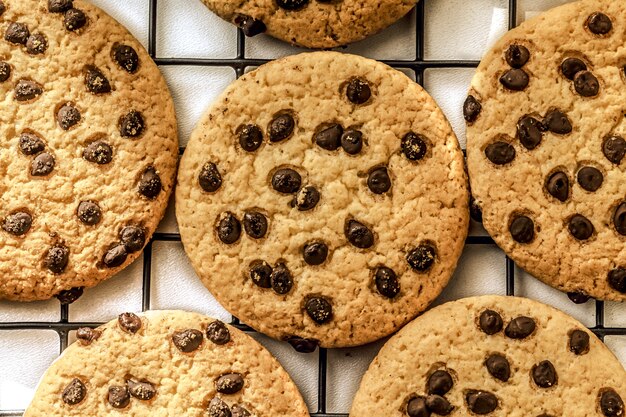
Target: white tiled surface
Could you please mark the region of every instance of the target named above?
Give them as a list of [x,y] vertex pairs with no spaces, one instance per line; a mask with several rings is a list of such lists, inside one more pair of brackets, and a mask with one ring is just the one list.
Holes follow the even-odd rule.
[[[508,18],[507,0],[424,0],[426,13],[425,44],[426,59],[450,59],[478,60],[486,48],[505,31]],[[198,0],[159,0],[158,7],[157,55],[162,58],[233,58],[236,54],[236,30],[207,11]],[[58,353],[59,338],[53,331],[14,331],[0,331],[0,410],[21,409],[28,405],[37,380]],[[188,309],[228,320],[229,316],[198,280],[179,242],[154,242],[152,255],[151,308]],[[232,68],[183,66],[161,67],[173,94],[178,114],[181,144],[186,144],[194,125],[213,100],[236,77]],[[105,321],[124,311],[140,311],[142,304],[142,257],[120,275],[85,292],[84,296],[70,307],[70,320]],[[505,256],[493,245],[467,246],[451,283],[434,304],[466,296],[490,293],[505,294]],[[328,351],[327,410],[331,412],[347,412],[361,376],[382,345],[381,341],[361,348]],[[464,147],[465,135],[461,107],[474,69],[432,69],[424,73],[424,85],[440,104]],[[414,60],[416,47],[415,14],[411,14],[390,28],[371,38],[341,50],[379,59]],[[299,386],[312,412],[317,409],[317,386],[318,352],[309,355],[296,353],[290,346],[258,334],[252,335],[276,355]],[[516,270],[516,294],[539,300],[560,308],[590,326],[595,324],[595,303],[575,306],[563,294],[548,287],[520,270]],[[125,25],[147,46],[148,34],[148,0],[92,0]],[[58,301],[23,304],[0,301],[0,322],[31,321],[57,321],[60,317]],[[274,58],[304,51],[262,35],[247,41],[247,58]],[[519,22],[541,10],[564,3],[568,0],[518,0]],[[626,326],[626,307],[620,304],[606,303],[605,326]],[[626,363],[626,337],[611,336],[606,338],[607,345]],[[177,233],[173,207],[171,203],[166,216],[159,228],[160,232]],[[471,235],[485,235],[484,229],[473,222]]]

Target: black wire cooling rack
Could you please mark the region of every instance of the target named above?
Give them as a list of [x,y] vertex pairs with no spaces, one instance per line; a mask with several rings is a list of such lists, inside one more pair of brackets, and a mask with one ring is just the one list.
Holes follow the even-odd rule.
[[[158,58],[156,54],[157,28],[157,0],[149,0],[149,26],[148,51],[150,55],[159,66],[188,66],[229,67],[233,69],[238,77],[244,74],[246,68],[259,66],[271,60],[268,59],[254,59],[246,58],[246,38],[239,28],[237,35],[237,53],[235,58],[221,59],[171,58]],[[439,68],[476,68],[480,61],[468,60],[424,60],[425,3],[433,0],[421,0],[416,7],[416,52],[414,60],[382,60],[393,68],[413,70],[418,83],[423,84],[425,70]],[[85,322],[69,321],[69,306],[62,304],[60,308],[60,322],[8,322],[0,323],[0,330],[53,330],[59,335],[61,353],[67,346],[69,333],[81,327],[94,327],[104,324],[99,322]],[[151,270],[153,241],[180,242],[180,235],[173,233],[154,233],[152,240],[146,245],[143,255],[142,311],[150,309]],[[327,394],[327,349],[320,348],[319,353],[317,400],[318,409],[310,415],[317,417],[346,417],[347,414],[326,412]],[[596,300],[596,325],[590,328],[601,340],[610,335],[626,335],[626,328],[604,327],[604,303]],[[505,257],[506,267],[506,295],[514,295],[515,265],[511,258]],[[517,0],[508,0],[508,25],[510,30],[517,25]],[[489,236],[469,236],[466,241],[466,245],[495,245],[494,241]],[[14,417],[23,415],[23,410],[0,410],[0,417]],[[230,324],[246,332],[255,331],[241,322],[234,316]],[[185,149],[181,147],[179,151],[181,155]]]

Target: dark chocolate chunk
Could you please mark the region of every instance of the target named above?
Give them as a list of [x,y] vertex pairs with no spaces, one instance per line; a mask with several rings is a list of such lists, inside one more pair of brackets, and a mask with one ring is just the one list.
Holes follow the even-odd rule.
[[1,0],[0,1],[0,16],[6,11],[6,7],[3,1]]
[[25,211],[17,211],[10,214],[6,217],[2,223],[2,229],[7,232],[11,234],[16,236],[20,236],[26,234],[30,230],[32,223],[32,215]]
[[259,148],[263,140],[263,134],[260,128],[256,125],[252,124],[242,125],[237,129],[236,135],[237,134],[239,143],[242,148],[243,149],[248,152],[253,152]]
[[436,259],[436,249],[432,245],[428,244],[422,244],[412,250],[407,254],[406,259],[411,268],[419,272],[424,272],[430,269],[434,263]]
[[530,116],[524,116],[517,122],[517,136],[524,147],[530,150],[534,149],[541,143],[544,127],[542,123],[536,119]]
[[271,277],[272,269],[270,265],[266,262],[261,260],[256,260],[251,263],[249,271],[250,277],[254,284],[262,288],[271,288]]
[[146,238],[145,231],[142,227],[136,226],[125,226],[120,233],[120,239],[126,248],[129,253],[133,253],[138,251],[142,249],[145,243]]
[[101,220],[102,216],[102,212],[99,206],[96,202],[90,201],[81,201],[78,206],[77,211],[77,216],[81,222],[87,225],[92,226],[98,224]]
[[561,65],[561,70],[564,76],[568,79],[573,81],[576,74],[582,71],[587,71],[587,65],[581,60],[577,58],[566,58]]
[[428,395],[426,399],[426,406],[429,411],[442,416],[450,414],[454,410],[454,406],[452,406],[450,402],[445,398],[441,396],[437,395]]
[[239,239],[241,234],[241,225],[240,221],[236,218],[234,214],[230,212],[226,212],[220,215],[216,230],[219,238],[223,243],[228,244],[232,244],[236,243]]
[[232,406],[231,411],[231,417],[251,417],[251,413],[246,409],[240,405],[236,404]]
[[603,182],[603,175],[601,171],[594,167],[587,166],[580,169],[577,174],[577,178],[578,182],[582,188],[588,191],[593,192],[599,189]]
[[333,124],[315,133],[313,139],[314,143],[324,149],[331,151],[338,149],[341,144],[341,137],[343,133],[343,129],[341,125],[337,124]]
[[527,63],[530,58],[530,52],[525,46],[516,44],[511,44],[505,53],[505,58],[508,64],[513,68],[519,69],[523,67]]
[[361,150],[363,146],[362,133],[358,130],[350,129],[345,131],[341,137],[341,145],[344,151],[350,155],[354,155],[358,154]]
[[353,78],[348,82],[346,90],[346,95],[349,101],[355,104],[363,104],[367,102],[370,98],[372,94],[371,89],[367,81],[360,78]]
[[28,53],[34,55],[44,54],[48,47],[48,42],[44,35],[40,33],[38,33],[29,36],[26,43],[26,48]]
[[201,345],[203,341],[203,334],[199,330],[193,329],[185,329],[187,330],[178,331],[174,332],[172,336],[172,341],[176,348],[182,352],[186,353],[190,353],[198,349]]
[[531,372],[533,380],[538,387],[545,388],[549,388],[557,384],[558,380],[557,372],[551,362],[547,360],[545,360],[535,365],[534,365]]
[[355,220],[348,220],[345,224],[344,229],[344,233],[349,242],[354,246],[358,248],[365,249],[373,246],[374,242],[374,235],[368,227],[361,223]]
[[77,31],[85,26],[87,22],[87,18],[85,14],[82,10],[71,8],[65,12],[64,17],[64,25],[67,31]]
[[139,64],[139,58],[137,53],[133,47],[126,45],[116,45],[113,49],[113,57],[116,62],[120,67],[126,71],[131,74],[136,72]]
[[333,316],[332,311],[332,305],[326,298],[322,297],[311,297],[306,301],[305,306],[306,311],[310,318],[318,324],[322,324],[326,323],[331,320]]
[[113,386],[109,387],[108,394],[108,401],[111,406],[119,409],[124,408],[128,406],[130,402],[130,394],[127,386],[126,385],[122,386]]
[[504,165],[509,163],[513,161],[516,155],[515,148],[511,144],[501,141],[497,141],[488,145],[485,149],[485,154],[488,159],[493,163],[497,165]]
[[266,217],[262,213],[254,211],[244,213],[243,220],[244,228],[246,232],[250,237],[255,239],[259,239],[265,236],[267,232],[268,227],[268,223]]
[[418,396],[410,399],[407,404],[406,412],[409,417],[430,417],[432,412],[428,410],[426,403],[426,398],[422,396]]
[[378,194],[383,194],[388,191],[391,187],[391,181],[386,167],[379,167],[370,171],[367,182],[369,188],[373,193]]
[[512,237],[516,242],[520,243],[525,244],[529,243],[533,241],[535,236],[534,223],[532,219],[527,216],[523,215],[517,215],[512,221],[509,226],[509,231]]
[[427,386],[427,390],[429,394],[439,395],[442,396],[449,392],[453,386],[454,382],[450,373],[444,370],[437,370],[430,375],[428,379]]
[[626,294],[626,268],[619,267],[612,270],[608,273],[608,282],[611,287],[621,293]]
[[291,11],[295,10],[299,10],[305,7],[309,2],[309,0],[276,0],[278,6],[283,9]]
[[578,291],[574,292],[568,292],[567,295],[568,297],[573,303],[578,304],[583,304],[590,300],[590,296],[582,292]]
[[31,100],[43,94],[43,87],[35,81],[27,80],[19,80],[14,90],[14,96],[15,100],[20,102],[25,101]]
[[148,401],[152,399],[156,395],[157,391],[154,385],[149,382],[145,381],[135,381],[129,378],[126,382],[128,387],[128,390],[131,396],[140,400],[144,401]]
[[44,264],[47,268],[47,269],[56,274],[59,274],[63,272],[67,266],[69,259],[69,250],[65,245],[58,244],[48,249],[44,260]]
[[613,218],[613,224],[617,232],[622,235],[626,236],[626,202],[622,202],[616,209]]
[[297,336],[289,336],[286,340],[297,352],[302,353],[311,353],[315,351],[319,345],[319,341],[315,339],[306,338],[302,338]]
[[487,309],[482,312],[479,318],[479,326],[482,331],[488,335],[492,335],[497,333],[501,331],[503,327],[503,321],[499,313],[492,310]]
[[607,34],[611,31],[613,27],[611,19],[605,14],[600,12],[595,12],[590,15],[587,20],[586,24],[589,30],[593,33],[599,35],[603,35]]
[[571,235],[578,240],[586,240],[590,238],[594,233],[595,229],[592,223],[585,217],[579,214],[576,214],[569,219],[568,225],[568,229]]
[[585,331],[576,329],[570,332],[569,339],[569,350],[576,355],[581,355],[586,354],[589,350],[589,345],[590,339],[589,334]]
[[325,243],[321,242],[310,242],[305,244],[303,248],[303,257],[306,263],[310,265],[321,265],[326,260],[328,253],[328,247]]
[[124,244],[120,243],[114,245],[108,250],[104,253],[102,260],[103,263],[106,267],[113,268],[121,266],[127,259],[128,253]]
[[84,81],[88,91],[94,94],[103,94],[111,92],[111,86],[107,78],[100,69],[94,66],[89,66],[85,67],[85,76]]
[[293,278],[291,273],[284,263],[279,263],[272,271],[270,275],[270,284],[272,289],[278,294],[283,295],[289,293],[293,286]]
[[395,297],[400,291],[400,283],[395,272],[390,268],[384,266],[380,266],[376,268],[374,275],[375,284],[378,291],[381,295],[387,298],[391,299]]
[[20,135],[19,142],[19,148],[22,153],[28,156],[36,154],[44,150],[45,146],[43,140],[36,135],[28,132],[25,132]]
[[624,138],[617,136],[612,136],[605,139],[602,146],[602,150],[604,155],[610,162],[614,164],[619,165],[626,154],[626,141]]
[[143,132],[145,128],[145,123],[142,114],[135,110],[133,110],[126,114],[121,117],[119,122],[120,136],[127,138],[135,138],[140,136]]
[[499,380],[506,383],[509,379],[511,374],[510,366],[508,361],[503,355],[497,354],[491,354],[484,363],[490,375]]
[[296,194],[292,202],[292,206],[297,207],[299,211],[307,211],[313,209],[318,203],[320,199],[320,195],[319,191],[314,187],[309,185],[300,189]]
[[87,390],[83,382],[79,378],[74,378],[64,389],[61,396],[64,403],[70,405],[74,405],[78,404],[83,401],[87,393]]
[[401,148],[403,153],[408,160],[414,161],[421,160],[425,155],[427,151],[427,146],[423,136],[420,135],[413,132],[409,132],[403,136],[401,143]]
[[67,305],[71,304],[77,300],[82,296],[85,287],[75,287],[67,290],[63,290],[56,294],[55,296],[61,304]]
[[214,397],[210,402],[207,411],[207,417],[232,417],[232,414],[228,405],[224,402],[218,397]]
[[48,11],[52,13],[63,13],[72,8],[73,6],[73,0],[48,0]]
[[223,345],[229,342],[231,338],[230,333],[227,327],[223,322],[217,320],[210,323],[207,327],[206,332],[206,336],[208,340],[217,345]]
[[29,27],[26,24],[18,22],[10,22],[6,30],[4,38],[5,40],[14,44],[20,44],[25,45],[30,35]]
[[535,321],[531,318],[526,316],[520,316],[515,318],[509,323],[505,329],[505,335],[510,338],[515,339],[524,339],[530,336],[534,331],[536,327]]
[[529,83],[529,76],[524,70],[520,69],[510,69],[500,77],[500,83],[506,88],[513,91],[521,91],[525,89]]
[[483,415],[488,414],[494,411],[498,406],[499,402],[496,396],[492,393],[480,390],[469,390],[465,396],[468,408],[474,413],[479,415]]
[[288,113],[284,113],[277,116],[270,122],[268,129],[269,138],[270,142],[277,142],[282,141],[289,138],[292,134],[294,130],[295,126],[295,121],[292,115]]
[[58,110],[56,119],[60,127],[64,130],[68,130],[72,127],[79,123],[81,119],[81,114],[79,110],[75,106],[70,103],[67,103],[62,106]]
[[234,23],[240,28],[241,28],[244,34],[249,37],[252,37],[265,32],[267,30],[266,26],[263,21],[252,17],[247,15],[239,15],[234,19]]
[[222,178],[220,173],[215,163],[211,162],[206,162],[202,167],[198,176],[198,181],[200,186],[204,191],[209,192],[214,192],[218,190],[222,184]]
[[548,178],[545,185],[546,189],[550,195],[562,202],[564,202],[568,199],[570,186],[568,177],[563,171],[558,171],[551,174]]
[[614,389],[608,388],[601,390],[600,396],[600,408],[604,416],[609,417],[620,417],[624,415],[624,403],[622,399],[618,393]]
[[463,106],[463,112],[465,120],[469,123],[473,123],[478,117],[482,109],[482,106],[478,100],[473,96],[469,95],[466,99]]
[[553,133],[558,134],[567,134],[571,133],[572,129],[572,125],[569,119],[566,114],[557,109],[551,109],[546,115],[543,120],[542,125],[548,130]]
[[83,152],[83,158],[88,161],[96,164],[103,165],[110,163],[112,160],[113,155],[113,151],[111,147],[108,143],[103,140],[97,140],[92,142],[86,146]]
[[162,189],[162,183],[160,177],[153,166],[151,166],[146,168],[142,174],[138,184],[138,190],[140,194],[150,199],[155,199],[160,193]]
[[286,168],[276,170],[272,177],[272,187],[277,191],[281,193],[287,194],[291,194],[297,192],[301,185],[302,179],[299,173],[291,168]]
[[55,166],[55,158],[50,154],[46,152],[42,152],[37,155],[31,162],[31,166],[30,173],[33,176],[46,176],[50,174],[53,170]]
[[2,61],[0,61],[0,83],[4,82],[10,78],[11,72],[11,67],[9,63]]
[[240,373],[230,373],[221,376],[215,381],[216,391],[223,394],[234,394],[238,392],[243,388],[244,384],[244,380]]
[[585,70],[577,73],[574,78],[574,85],[576,92],[580,95],[584,97],[592,97],[597,95],[599,91],[600,85],[598,79],[590,72]]
[[140,318],[135,314],[131,312],[127,312],[119,315],[118,318],[118,324],[122,330],[128,333],[133,334],[138,332],[142,326],[142,322]]
[[87,345],[91,344],[95,340],[99,339],[102,333],[100,330],[87,327],[82,327],[77,329],[76,334],[77,339],[80,340],[83,345]]

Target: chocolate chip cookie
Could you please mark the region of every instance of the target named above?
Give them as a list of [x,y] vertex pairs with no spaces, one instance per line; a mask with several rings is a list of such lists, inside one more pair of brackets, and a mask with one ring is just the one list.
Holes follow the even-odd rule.
[[373,60],[332,52],[318,52],[293,56],[269,63],[235,81],[222,95],[195,128],[181,162],[176,197],[177,217],[184,246],[198,275],[221,304],[247,324],[275,338],[291,341],[299,347],[302,339],[328,347],[359,345],[390,334],[421,312],[438,295],[449,280],[463,246],[469,224],[468,194],[462,153],[451,127],[430,96],[404,74]]
[[392,417],[464,416],[484,415],[496,417],[514,416],[547,417],[567,416],[576,417],[623,417],[626,397],[626,371],[615,357],[599,339],[579,322],[555,309],[529,299],[497,296],[481,296],[454,301],[434,308],[407,325],[384,345],[364,376],[350,412],[350,417],[368,417],[376,414]]
[[626,88],[626,51],[622,47],[626,38],[626,3],[607,0],[584,0],[553,9],[509,32],[486,54],[475,75],[464,109],[467,125],[467,157],[472,191],[477,205],[482,208],[484,226],[498,244],[520,266],[549,285],[577,296],[588,296],[608,300],[626,300],[626,197],[622,189],[626,176],[626,107],[624,99]]
[[140,43],[124,28],[99,9],[81,0],[4,0],[5,11],[0,15],[0,92],[3,96],[0,154],[0,298],[25,301],[44,299],[57,295],[65,301],[68,290],[76,294],[118,272],[140,255],[162,216],[172,189],[178,153],[176,120],[172,101],[163,77]]
[[106,416],[111,415],[179,415],[217,417],[245,417],[271,415],[302,417],[308,416],[307,408],[294,383],[275,358],[251,337],[224,323],[198,314],[179,311],[154,311],[139,315],[124,313],[114,320],[96,329],[82,328],[76,332],[77,340],[46,372],[37,389],[33,400],[25,412],[24,417],[90,415]]
[[240,27],[247,36],[254,36],[265,32],[270,35],[296,45],[312,48],[329,48],[344,45],[360,40],[385,28],[404,16],[414,7],[418,0],[260,0],[252,2],[246,2],[231,0],[202,0],[207,7],[224,19]]

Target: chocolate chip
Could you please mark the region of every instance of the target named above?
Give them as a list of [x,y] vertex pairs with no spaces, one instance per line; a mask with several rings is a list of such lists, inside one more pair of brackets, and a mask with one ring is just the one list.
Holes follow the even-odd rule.
[[266,217],[261,213],[254,211],[250,212],[245,212],[243,219],[244,228],[246,232],[250,237],[255,239],[259,239],[265,236],[267,232],[268,227],[268,223]]
[[193,329],[186,329],[188,330],[177,331],[173,333],[172,337],[172,341],[175,346],[182,352],[186,353],[190,353],[198,349],[202,343],[203,339],[203,334],[199,330]]
[[245,36],[252,37],[265,32],[267,30],[266,26],[263,21],[252,17],[247,15],[239,15],[235,18],[234,23],[240,28],[241,28]]
[[341,137],[341,146],[345,152],[351,155],[355,155],[359,153],[363,147],[362,132],[357,130],[349,129],[344,132]]
[[387,171],[387,167],[379,167],[371,170],[369,174],[367,183],[369,188],[373,193],[378,194],[383,194],[388,191],[391,187],[391,180]]
[[512,320],[507,326],[505,330],[505,335],[510,338],[515,339],[524,339],[529,336],[533,333],[536,327],[535,321],[531,318],[526,316],[519,316]]
[[517,128],[517,136],[524,147],[530,150],[534,149],[541,143],[544,127],[541,122],[530,116],[524,116],[518,121]]
[[478,117],[482,109],[482,106],[478,100],[473,96],[469,95],[466,99],[463,105],[463,112],[465,120],[469,123],[473,123]]
[[81,222],[87,225],[92,226],[97,224],[101,221],[102,215],[101,209],[97,203],[92,201],[81,201],[78,206],[77,211],[77,216]]
[[512,237],[516,242],[520,243],[525,244],[529,243],[533,241],[535,236],[534,225],[534,221],[527,216],[523,215],[517,215],[512,221],[509,227],[509,231]]
[[297,352],[302,353],[311,353],[315,351],[319,345],[319,341],[316,339],[307,338],[303,338],[296,336],[289,336],[286,340]]
[[611,31],[613,26],[610,18],[606,15],[600,12],[595,12],[590,15],[587,20],[586,24],[590,31],[595,34],[599,35],[603,35],[607,34]]
[[207,417],[232,417],[231,412],[227,404],[217,397],[214,397],[210,402],[207,411]]
[[375,284],[378,291],[381,295],[387,298],[391,299],[395,297],[400,291],[400,283],[395,272],[390,268],[384,266],[380,266],[376,268],[374,275]]
[[602,148],[604,156],[613,164],[619,165],[626,154],[626,141],[624,138],[617,136],[612,136],[606,138],[603,143]]
[[248,410],[241,406],[237,404],[236,404],[232,406],[231,411],[231,417],[251,417],[251,413]]
[[155,167],[150,166],[144,170],[139,181],[138,188],[139,193],[144,196],[150,199],[154,199],[158,196],[162,189],[162,183],[160,177],[156,171]]
[[529,76],[524,70],[520,69],[510,69],[500,77],[500,83],[506,88],[513,91],[521,91],[525,89],[529,83]]
[[572,236],[578,240],[586,240],[590,238],[594,233],[595,229],[592,223],[585,217],[579,214],[576,214],[569,219],[568,225],[568,229]]
[[333,124],[315,133],[313,139],[314,143],[324,149],[331,151],[338,149],[341,144],[341,137],[343,133],[343,129],[341,125],[337,124]]
[[318,190],[314,187],[309,185],[302,188],[295,195],[291,204],[296,207],[297,207],[299,211],[307,211],[312,209],[316,206],[320,199],[320,194]]
[[590,296],[582,292],[577,291],[575,292],[568,292],[567,295],[568,297],[573,303],[578,304],[583,304],[590,300]]
[[530,57],[530,52],[525,46],[516,44],[510,45],[505,54],[505,58],[508,64],[513,68],[519,69],[523,67],[528,61]]
[[27,80],[19,80],[15,88],[14,93],[15,100],[20,102],[25,101],[31,100],[39,96],[43,93],[43,87],[35,81]]
[[309,0],[276,0],[277,5],[281,8],[283,9],[292,11],[293,10],[299,10],[303,8],[308,4]]
[[121,329],[128,333],[133,334],[138,332],[142,326],[142,322],[140,318],[135,314],[131,312],[127,312],[119,315],[118,318],[118,323]]
[[61,396],[64,403],[70,405],[74,405],[78,404],[83,401],[87,393],[87,390],[83,382],[79,378],[74,378],[64,389]]
[[624,403],[621,397],[615,390],[609,388],[601,390],[600,399],[600,407],[602,412],[604,416],[609,417],[620,417],[624,415]]
[[48,249],[44,260],[44,264],[52,273],[59,274],[63,272],[67,266],[69,259],[69,250],[65,245],[58,244]]
[[140,136],[143,132],[145,127],[145,123],[142,114],[135,110],[133,110],[128,113],[122,116],[119,121],[120,135],[126,138],[135,138]]
[[503,356],[499,354],[491,354],[484,363],[490,375],[499,380],[503,382],[507,382],[509,380],[511,372],[509,363],[507,359]]
[[439,415],[447,415],[451,413],[454,409],[448,400],[441,396],[437,395],[428,395],[426,399],[426,405],[428,410]]
[[498,406],[499,401],[495,395],[489,392],[484,391],[480,390],[469,390],[466,394],[465,398],[469,409],[474,413],[479,415],[483,415],[488,414],[494,411]]
[[403,153],[408,160],[414,161],[421,160],[425,155],[427,151],[427,146],[423,136],[417,134],[413,132],[409,132],[403,136],[401,143],[401,148]]
[[112,268],[118,267],[122,265],[127,259],[128,253],[124,244],[120,243],[115,245],[105,252],[102,259],[103,264],[107,267]]
[[272,187],[277,191],[281,193],[287,194],[291,194],[296,192],[300,188],[302,180],[300,174],[296,171],[292,169],[285,168],[283,169],[279,169],[273,174],[272,179]]
[[[289,138],[292,134],[294,130],[295,126],[295,121],[292,115],[288,113],[284,113],[275,117],[270,123],[268,128],[269,138],[270,142],[277,142],[282,141]],[[240,140],[241,142],[241,135]]]
[[603,174],[598,169],[594,167],[587,166],[580,169],[577,174],[577,178],[578,182],[582,188],[588,191],[593,192],[599,189],[603,182]]
[[28,37],[26,45],[27,52],[33,55],[44,54],[48,47],[48,44],[46,39],[43,34],[37,33],[39,34],[34,34]]
[[152,399],[156,395],[157,391],[154,385],[149,382],[145,381],[135,381],[129,378],[126,382],[128,387],[128,390],[131,396],[140,400],[144,401],[148,401]]
[[360,78],[352,78],[348,83],[346,90],[346,95],[349,101],[355,104],[364,104],[370,99],[371,95],[371,89],[367,81]]
[[218,219],[218,223],[216,228],[217,234],[219,238],[223,243],[228,244],[233,244],[239,240],[241,233],[241,224],[234,214],[230,212],[225,212],[220,215]]
[[116,62],[120,67],[126,71],[131,74],[136,72],[139,64],[139,58],[137,53],[133,47],[126,45],[116,45],[113,49],[113,57]]
[[326,260],[328,253],[328,247],[325,243],[321,242],[310,242],[305,244],[303,248],[303,257],[306,263],[310,265],[321,265]]
[[113,155],[113,151],[110,145],[106,142],[102,140],[97,140],[92,142],[86,146],[83,152],[83,158],[88,161],[94,163],[101,165],[105,165],[111,162]]
[[542,125],[546,128],[551,132],[557,134],[569,134],[572,130],[572,126],[570,121],[566,114],[557,109],[551,109],[546,115],[543,120]]
[[306,311],[310,318],[318,324],[322,324],[326,323],[331,320],[333,316],[332,311],[332,305],[326,298],[322,297],[311,297],[306,301],[305,306]]
[[111,86],[108,80],[101,70],[94,66],[86,66],[85,69],[85,76],[84,81],[88,91],[94,94],[103,94],[111,92]]
[[146,238],[145,231],[142,227],[134,226],[125,226],[120,233],[120,239],[126,248],[129,253],[133,253],[138,251],[142,249],[145,243]]
[[240,373],[230,373],[221,376],[215,381],[216,391],[220,393],[227,394],[234,394],[238,392],[243,388],[244,384],[244,380]]
[[569,195],[569,189],[570,189],[568,176],[562,171],[558,171],[551,174],[548,178],[545,185],[546,189],[550,195],[562,202],[564,202],[568,199]]
[[242,125],[237,129],[236,134],[237,134],[240,146],[247,152],[253,152],[259,148],[262,143],[263,139],[263,134],[260,128],[256,125],[252,124]]
[[449,392],[453,386],[454,383],[451,375],[447,371],[443,370],[438,370],[432,373],[428,379],[427,386],[427,390],[429,394],[439,395],[442,396]]
[[587,71],[587,65],[581,60],[577,58],[566,58],[561,65],[561,70],[564,76],[568,79],[574,81],[575,75],[582,71]]
[[70,289],[61,291],[54,296],[59,300],[59,302],[64,305],[68,305],[71,304],[77,300],[83,295],[84,287],[75,287]]
[[214,192],[218,190],[222,184],[222,178],[220,173],[215,163],[211,162],[206,162],[202,167],[198,176],[198,181],[200,186],[204,191],[209,192]]
[[547,360],[545,360],[535,365],[534,365],[531,372],[533,380],[538,387],[543,388],[549,388],[557,384],[558,377],[555,369],[551,362]]
[[580,95],[584,97],[592,97],[598,94],[600,85],[598,80],[591,72],[587,71],[580,71],[575,75],[574,80],[574,85],[576,92]]
[[6,11],[6,7],[3,1],[1,0],[0,1],[0,16]]
[[589,346],[590,338],[588,333],[582,330],[577,329],[570,332],[569,339],[569,350],[576,355],[581,355],[586,354],[589,350]]
[[100,330],[94,329],[87,327],[82,327],[77,329],[76,336],[78,340],[80,340],[83,345],[87,345],[91,344],[95,340],[99,339],[102,333]]
[[7,62],[1,61],[0,62],[0,83],[4,82],[10,78],[11,72],[11,67]]
[[608,282],[611,287],[616,290],[622,293],[626,294],[626,268],[619,267],[612,270],[608,273]]
[[19,148],[23,154],[28,156],[36,154],[44,150],[45,146],[43,140],[36,135],[28,132],[25,132],[20,135],[19,142]]
[[33,176],[46,176],[50,174],[53,170],[55,166],[55,158],[49,153],[44,152],[39,154],[31,161],[31,165],[30,174]]
[[80,29],[85,26],[87,22],[87,18],[83,11],[78,9],[72,8],[65,12],[64,17],[64,23],[66,30],[71,31],[76,31]]
[[479,326],[482,331],[488,335],[492,335],[497,333],[501,331],[503,327],[503,321],[500,315],[496,312],[492,310],[487,309],[482,312],[479,318]]
[[5,40],[14,44],[20,44],[25,45],[30,35],[30,32],[27,25],[22,23],[16,22],[11,22],[8,26],[6,30],[4,38]]
[[428,409],[426,403],[426,398],[422,396],[418,396],[410,399],[407,404],[406,412],[409,417],[430,417],[431,413]]
[[361,223],[355,220],[350,220],[345,223],[344,229],[344,233],[349,242],[353,245],[358,248],[365,249],[373,246],[374,242],[374,235],[368,227]]
[[504,165],[509,163],[513,161],[516,155],[515,148],[511,144],[501,141],[497,141],[488,145],[485,149],[485,154],[488,159],[493,163],[497,165]]
[[293,286],[293,280],[292,275],[288,268],[283,263],[279,263],[272,271],[270,275],[270,280],[271,288],[278,294],[283,295],[289,293]]
[[216,320],[211,323],[207,326],[206,333],[207,339],[213,343],[217,345],[223,345],[227,343],[231,340],[230,333],[227,327],[222,321]]
[[130,394],[127,386],[126,385],[122,386],[113,386],[109,387],[108,394],[108,401],[111,406],[119,409],[124,408],[128,406],[130,402]]
[[266,262],[261,260],[257,260],[250,263],[249,273],[250,277],[254,284],[262,288],[271,288],[271,277],[272,269],[270,265]]
[[48,11],[52,13],[63,13],[72,8],[73,6],[73,0],[48,0]]
[[58,110],[56,119],[60,127],[64,130],[68,130],[72,127],[79,123],[81,119],[81,114],[79,110],[70,103],[66,103]]
[[407,255],[406,259],[411,268],[419,272],[424,272],[430,269],[434,263],[436,258],[436,251],[434,247],[428,244],[423,244],[411,250]]
[[470,211],[470,215],[473,220],[477,222],[482,223],[483,219],[483,215],[482,210],[478,203],[476,201],[473,196],[470,196],[470,201],[469,205]]
[[11,234],[16,236],[20,236],[26,234],[30,230],[32,223],[32,217],[30,213],[23,211],[17,211],[10,214],[6,217],[2,223],[2,229],[7,232]]

